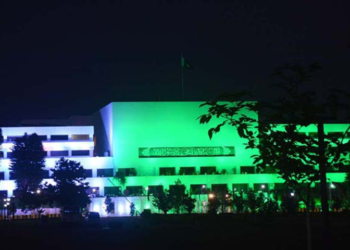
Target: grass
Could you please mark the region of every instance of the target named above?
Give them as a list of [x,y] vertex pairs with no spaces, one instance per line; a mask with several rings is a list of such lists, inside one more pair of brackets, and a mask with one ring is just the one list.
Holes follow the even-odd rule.
[[[51,220],[46,223],[34,220],[15,221],[14,225],[10,224],[0,226],[1,242],[3,249],[23,249],[23,247],[33,249],[104,249],[217,249],[222,248],[263,249],[306,249],[306,228],[304,215],[289,216],[260,216],[225,214],[215,216],[201,215],[153,215],[148,218],[135,217],[101,218],[100,226],[74,225],[64,225],[58,220]],[[342,246],[347,243],[347,238],[350,233],[350,216],[346,214],[333,214],[331,218],[332,242],[334,249]],[[312,214],[312,234],[314,249],[320,249],[322,245],[322,226],[320,214]]]

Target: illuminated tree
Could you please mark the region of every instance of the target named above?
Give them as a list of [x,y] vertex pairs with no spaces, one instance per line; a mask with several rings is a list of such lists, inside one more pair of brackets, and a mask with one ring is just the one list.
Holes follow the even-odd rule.
[[73,161],[66,159],[62,158],[58,161],[57,161],[55,166],[52,170],[53,174],[52,177],[56,184],[55,186],[49,185],[48,188],[53,192],[52,196],[55,203],[62,207],[67,206],[74,206],[84,208],[91,203],[90,199],[87,193],[87,189],[89,188],[89,184],[85,181],[84,172],[84,168],[79,162]]
[[25,211],[32,210],[40,207],[43,202],[43,197],[41,194],[42,185],[41,185],[45,172],[44,170],[45,166],[45,152],[41,140],[37,134],[28,135],[26,134],[22,137],[16,139],[13,146],[10,166],[11,174],[15,178],[16,188],[15,192],[18,207]]
[[124,187],[127,181],[126,176],[126,174],[124,170],[118,169],[118,170],[115,175],[114,178],[119,182],[122,187]]
[[135,205],[132,201],[130,204],[130,216],[135,216],[136,214],[136,210]]
[[114,203],[112,201],[111,197],[108,195],[107,195],[104,201],[105,208],[105,212],[108,214],[110,214],[114,209]]
[[[325,174],[326,168],[336,168],[347,163],[346,155],[349,151],[349,142],[345,142],[344,138],[350,127],[343,131],[341,136],[324,135],[323,126],[327,119],[341,119],[341,110],[349,110],[349,105],[340,101],[350,97],[337,90],[330,90],[328,96],[323,103],[319,103],[316,98],[316,93],[311,91],[303,91],[306,83],[310,81],[313,73],[320,68],[317,64],[313,64],[308,67],[303,67],[296,65],[287,65],[276,70],[274,74],[278,81],[274,86],[279,88],[282,92],[275,92],[280,99],[269,102],[247,102],[248,93],[244,92],[230,94],[221,96],[215,100],[207,102],[200,106],[208,106],[208,113],[199,117],[201,124],[209,123],[213,117],[221,119],[219,123],[208,131],[210,139],[216,133],[220,132],[221,127],[227,125],[234,127],[240,137],[246,139],[246,148],[258,150],[258,154],[252,156],[258,172],[262,171],[268,168],[276,169],[285,182],[299,197],[305,204],[307,208],[307,219],[310,205],[310,187],[317,181],[321,181],[321,189],[320,191],[323,211],[325,235],[329,235],[327,192],[326,176]],[[302,129],[307,129],[313,126],[317,127],[317,137],[300,133]]]

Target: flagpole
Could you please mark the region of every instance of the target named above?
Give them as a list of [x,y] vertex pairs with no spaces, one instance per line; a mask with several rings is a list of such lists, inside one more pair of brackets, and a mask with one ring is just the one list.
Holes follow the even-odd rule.
[[183,56],[181,52],[181,75],[182,91],[182,100],[184,100],[184,79],[183,70],[184,66],[183,63],[184,65],[183,59],[184,61]]

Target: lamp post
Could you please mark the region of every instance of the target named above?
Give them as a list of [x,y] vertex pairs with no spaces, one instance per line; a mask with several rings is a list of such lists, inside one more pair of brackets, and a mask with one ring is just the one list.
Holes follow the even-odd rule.
[[335,187],[335,185],[331,182],[333,181],[330,182],[329,193],[330,198],[329,201],[330,208],[332,211],[333,207],[332,194],[332,189],[336,188]]

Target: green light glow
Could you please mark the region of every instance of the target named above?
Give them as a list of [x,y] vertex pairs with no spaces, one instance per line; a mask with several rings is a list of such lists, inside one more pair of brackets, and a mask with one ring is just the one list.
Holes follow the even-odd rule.
[[[110,125],[108,129],[110,147],[115,169],[122,168],[136,168],[137,176],[127,176],[127,186],[141,186],[145,187],[156,185],[162,185],[167,190],[178,178],[189,190],[191,185],[205,185],[210,190],[213,184],[227,184],[230,190],[242,184],[247,184],[247,189],[254,189],[254,184],[265,185],[265,190],[273,189],[275,183],[284,183],[277,173],[244,174],[241,170],[242,167],[254,166],[251,156],[259,152],[252,150],[247,150],[244,145],[246,141],[239,137],[235,129],[228,126],[222,127],[220,133],[218,133],[210,140],[207,132],[213,124],[199,124],[198,117],[205,113],[205,108],[199,108],[200,102],[118,102],[111,105],[111,114],[108,121]],[[343,132],[348,128],[346,124],[325,125],[325,133],[338,132]],[[327,178],[334,182],[344,182],[345,173],[338,173],[327,173]],[[170,176],[160,175],[159,168],[175,167],[175,175]],[[200,167],[216,167],[217,174],[200,174]],[[317,126],[301,127],[300,131],[308,135],[317,132]],[[179,175],[182,167],[194,167],[195,175]],[[222,123],[221,119],[213,117],[211,123]],[[247,116],[254,117],[249,111],[245,111]],[[222,170],[226,170],[225,174],[219,174]]]

